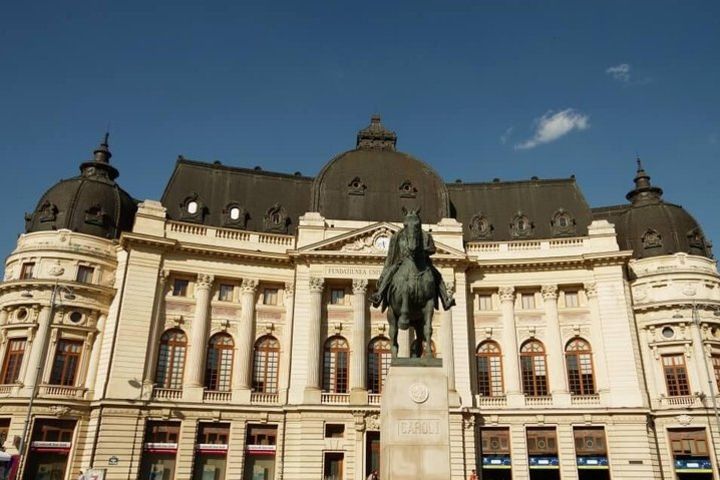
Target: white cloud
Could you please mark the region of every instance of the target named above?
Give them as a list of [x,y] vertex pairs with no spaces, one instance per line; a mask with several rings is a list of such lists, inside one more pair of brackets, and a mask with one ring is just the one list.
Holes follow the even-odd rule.
[[629,83],[631,79],[631,67],[628,63],[624,63],[613,66],[606,69],[605,73],[613,77],[613,79],[617,80],[624,83]]
[[512,134],[514,127],[510,126],[512,127],[507,128],[503,134],[502,136],[501,134],[500,140],[503,145],[506,144]]
[[548,143],[556,140],[568,134],[574,130],[584,131],[590,127],[589,120],[589,116],[580,113],[571,108],[555,113],[551,111],[546,112],[543,116],[535,120],[537,126],[533,137],[526,141],[515,145],[514,149],[530,149],[542,144]]

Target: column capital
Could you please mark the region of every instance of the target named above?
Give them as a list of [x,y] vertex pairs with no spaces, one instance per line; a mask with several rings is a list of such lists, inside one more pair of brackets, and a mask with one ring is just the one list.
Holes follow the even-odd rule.
[[354,294],[365,294],[367,290],[368,283],[368,279],[353,279],[352,284],[353,295]]
[[597,297],[598,293],[597,288],[597,284],[594,282],[587,282],[583,284],[583,285],[586,295],[591,298],[593,297]]
[[291,281],[289,281],[284,283],[284,293],[285,297],[292,297],[294,293],[295,284]]
[[514,302],[515,298],[515,288],[511,286],[503,286],[498,289],[499,294],[501,302]]
[[558,286],[555,284],[546,284],[541,287],[541,291],[542,295],[545,300],[552,300],[557,299],[558,293]]
[[209,290],[212,286],[214,279],[213,275],[201,273],[202,274],[198,274],[196,284],[196,289],[205,289]]
[[309,282],[309,284],[310,292],[315,293],[321,293],[324,289],[324,287],[325,279],[321,277],[310,277]]
[[259,279],[249,278],[243,278],[241,282],[241,292],[247,294],[255,292],[259,283]]

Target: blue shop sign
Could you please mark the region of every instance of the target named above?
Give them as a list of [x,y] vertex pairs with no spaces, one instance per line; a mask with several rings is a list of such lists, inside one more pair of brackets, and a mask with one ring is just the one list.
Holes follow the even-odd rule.
[[688,459],[675,459],[674,465],[676,472],[691,473],[712,473],[712,467],[710,459],[706,457],[695,457]]
[[578,456],[576,460],[578,469],[602,469],[607,470],[609,467],[608,457],[604,456]]
[[482,456],[482,469],[511,469],[511,459],[509,455],[491,455],[489,456]]
[[529,469],[559,469],[559,460],[557,456],[530,456]]

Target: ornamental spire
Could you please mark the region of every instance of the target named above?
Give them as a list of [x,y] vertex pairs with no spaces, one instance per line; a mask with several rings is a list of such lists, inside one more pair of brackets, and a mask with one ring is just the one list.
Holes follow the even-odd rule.
[[371,117],[371,124],[357,133],[357,149],[395,150],[397,138],[396,133],[387,129],[382,125],[380,115],[376,114]]
[[651,203],[656,203],[662,201],[662,194],[663,192],[661,188],[652,186],[650,181],[650,177],[643,168],[641,159],[638,155],[636,159],[637,165],[636,177],[634,178],[635,188],[627,193],[626,198],[634,205],[639,205]]

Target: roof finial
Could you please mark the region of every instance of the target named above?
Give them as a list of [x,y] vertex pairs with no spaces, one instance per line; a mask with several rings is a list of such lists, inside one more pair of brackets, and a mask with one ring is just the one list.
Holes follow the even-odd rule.
[[109,149],[109,127],[105,133],[103,138],[99,146],[94,151],[94,161],[98,163],[109,163],[109,159],[113,156]]
[[637,172],[634,178],[635,188],[626,195],[626,198],[634,204],[643,204],[661,201],[662,189],[658,187],[652,186],[649,175],[645,171],[642,165],[642,162],[637,152],[636,153]]
[[356,146],[360,149],[368,149],[395,150],[397,135],[383,126],[381,122],[381,117],[378,113],[371,116],[371,124],[358,132]]
[[636,156],[637,170],[639,171],[643,170],[642,163],[642,162],[637,151],[636,152]]

